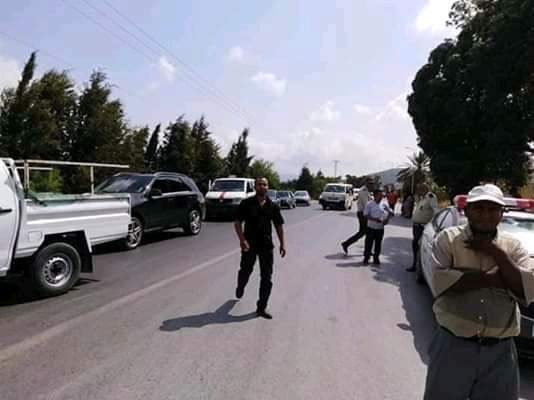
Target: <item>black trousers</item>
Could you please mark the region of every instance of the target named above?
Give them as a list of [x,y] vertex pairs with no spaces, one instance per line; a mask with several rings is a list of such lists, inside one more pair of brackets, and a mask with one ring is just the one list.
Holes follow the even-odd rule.
[[420,240],[422,236],[424,229],[424,225],[422,224],[418,224],[414,223],[412,228],[413,238],[412,242],[413,260],[412,267],[415,267],[416,263],[416,260],[420,245]]
[[260,272],[260,278],[259,299],[257,303],[257,308],[260,310],[265,310],[269,299],[272,287],[273,261],[273,250],[261,250],[251,249],[246,252],[242,252],[240,268],[238,275],[238,287],[244,289],[248,282],[257,258],[259,258]]
[[[366,233],[364,255],[364,259],[367,260],[370,258],[371,254],[373,254],[374,258],[378,258],[381,252],[382,241],[384,236],[384,229],[374,229],[367,227]],[[372,253],[373,244],[374,246],[374,252]]]
[[342,244],[348,247],[355,243],[364,236],[365,236],[367,227],[367,219],[363,214],[363,212],[359,211],[358,210],[357,215],[359,223],[359,229],[357,233],[349,238],[345,241]]

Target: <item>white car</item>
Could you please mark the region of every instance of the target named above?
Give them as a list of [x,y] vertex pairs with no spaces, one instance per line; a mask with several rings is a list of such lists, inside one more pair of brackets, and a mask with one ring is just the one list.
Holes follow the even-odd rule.
[[353,191],[353,186],[348,184],[342,183],[330,183],[325,186],[319,198],[319,202],[324,210],[330,208],[335,208],[344,210],[348,210],[352,208],[354,198]]
[[127,238],[131,219],[131,209],[130,196],[126,194],[86,195],[58,195],[50,196],[29,194],[31,198],[26,199],[15,163],[12,159],[0,159],[0,279],[7,277],[26,277],[37,294],[44,296],[58,295],[66,292],[76,284],[81,273],[93,272],[92,249],[95,245]]
[[222,216],[233,217],[238,207],[242,200],[255,196],[255,179],[234,177],[229,178],[220,178],[215,180],[205,197],[206,201],[206,219]]
[[311,200],[311,198],[308,192],[306,191],[296,191],[294,195],[295,195],[296,204],[299,205],[299,204],[307,206],[310,206]]
[[[432,244],[438,233],[447,228],[454,226],[466,224],[467,220],[462,211],[466,200],[466,196],[456,196],[455,201],[456,206],[450,206],[439,211],[425,227],[420,244],[420,252],[416,264],[416,280],[421,283],[425,282],[430,286],[432,279]],[[504,214],[502,222],[499,226],[500,230],[507,232],[518,239],[529,252],[530,256],[534,258],[534,213],[524,211],[520,208],[534,208],[534,200],[529,200],[509,198],[505,198],[508,209]],[[534,303],[527,307],[520,306],[521,312],[521,334],[516,340],[520,354],[524,357],[534,358]]]

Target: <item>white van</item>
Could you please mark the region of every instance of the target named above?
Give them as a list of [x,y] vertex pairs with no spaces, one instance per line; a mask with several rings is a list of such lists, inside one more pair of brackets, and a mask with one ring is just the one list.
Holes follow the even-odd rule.
[[319,198],[319,202],[323,209],[334,208],[338,208],[344,210],[348,210],[352,208],[353,200],[354,200],[353,187],[351,184],[339,183],[331,183],[326,185],[321,194]]
[[255,179],[234,177],[216,179],[213,183],[205,197],[206,201],[206,219],[220,216],[227,217],[233,216],[242,200],[255,196]]

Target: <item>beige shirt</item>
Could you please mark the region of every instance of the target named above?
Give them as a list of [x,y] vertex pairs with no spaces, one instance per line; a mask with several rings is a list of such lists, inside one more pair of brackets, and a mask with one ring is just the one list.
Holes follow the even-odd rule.
[[439,210],[439,208],[436,195],[428,191],[425,195],[419,198],[414,207],[412,218],[413,223],[418,224],[426,224],[430,222],[435,213]]
[[[519,335],[520,329],[520,314],[515,297],[511,291],[493,288],[487,288],[461,293],[448,291],[467,271],[489,271],[497,265],[492,257],[475,252],[467,248],[464,242],[472,236],[470,228],[466,225],[446,229],[438,235],[433,244],[432,255],[432,279],[431,288],[435,298],[433,309],[438,323],[456,335],[462,337],[471,337],[475,336],[499,338],[505,338]],[[534,301],[534,262],[518,240],[505,232],[498,232],[495,243],[506,252],[514,263],[520,268],[523,284],[525,299],[519,299],[523,303],[528,304]]]

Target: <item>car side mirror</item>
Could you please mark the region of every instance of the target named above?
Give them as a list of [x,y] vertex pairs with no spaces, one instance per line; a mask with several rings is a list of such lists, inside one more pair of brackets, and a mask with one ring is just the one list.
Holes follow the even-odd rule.
[[161,197],[163,194],[162,190],[158,189],[152,189],[149,194],[149,198],[154,198]]

